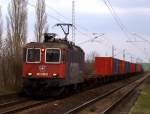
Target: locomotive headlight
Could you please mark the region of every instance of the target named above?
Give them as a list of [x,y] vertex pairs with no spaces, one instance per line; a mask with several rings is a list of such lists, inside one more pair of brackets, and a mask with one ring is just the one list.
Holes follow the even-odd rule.
[[58,75],[55,73],[53,73],[52,76],[56,77]]
[[32,76],[32,73],[28,73],[29,76]]
[[43,48],[40,50],[43,52],[46,50]]

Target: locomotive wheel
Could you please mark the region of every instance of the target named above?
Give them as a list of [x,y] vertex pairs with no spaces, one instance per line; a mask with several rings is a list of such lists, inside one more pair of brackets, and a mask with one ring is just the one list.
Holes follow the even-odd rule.
[[31,90],[27,88],[23,88],[23,90],[22,90],[24,94],[25,95],[31,97],[32,95],[32,94]]

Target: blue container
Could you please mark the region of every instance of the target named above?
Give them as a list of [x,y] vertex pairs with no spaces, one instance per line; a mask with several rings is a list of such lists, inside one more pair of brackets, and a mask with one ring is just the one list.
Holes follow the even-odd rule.
[[125,65],[125,71],[126,75],[128,73],[130,73],[130,62],[127,62],[126,60]]
[[114,65],[113,63],[114,67],[113,66],[114,70],[113,68],[114,72],[114,75],[116,75],[120,74],[119,70],[120,72],[119,68],[120,64],[120,60],[118,59],[114,59]]

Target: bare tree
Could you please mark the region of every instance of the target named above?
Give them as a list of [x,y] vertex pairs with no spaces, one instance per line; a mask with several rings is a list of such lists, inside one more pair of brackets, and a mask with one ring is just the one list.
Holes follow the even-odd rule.
[[37,42],[41,42],[42,38],[42,35],[43,33],[48,31],[47,17],[45,9],[46,9],[45,4],[45,0],[37,0],[36,7],[36,17],[35,30],[35,34],[36,40]]
[[11,4],[10,2],[8,9],[8,13],[9,15],[7,21],[8,19],[8,26],[10,30],[11,38],[11,39],[16,46],[14,47],[20,46],[24,43],[26,42],[27,25],[27,0],[11,0]]
[[11,0],[11,1],[8,7],[8,16],[6,17],[7,21],[7,37],[5,43],[5,48],[7,48],[7,49],[4,54],[8,56],[5,58],[9,59],[6,61],[10,64],[8,65],[4,65],[6,66],[5,70],[8,72],[4,74],[10,75],[12,77],[9,79],[12,79],[11,82],[12,83],[16,85],[20,83],[21,76],[21,72],[22,56],[22,45],[26,42],[27,32],[27,0]]
[[2,48],[2,39],[3,27],[3,22],[2,17],[1,6],[0,9],[0,52]]
[[[3,60],[2,55],[2,40],[3,28],[3,24],[2,17],[1,6],[0,9],[0,63],[2,66],[2,58]],[[3,80],[3,72],[2,74],[3,70],[1,66],[0,69],[0,82],[1,82],[0,86],[4,85],[2,84]]]
[[86,58],[86,62],[93,63],[95,61],[95,57],[99,55],[97,52],[94,51],[92,52],[88,54],[87,54]]
[[95,64],[94,60],[95,62],[95,57],[98,56],[98,53],[94,51],[92,52],[88,54],[87,53],[85,64],[85,73],[89,75],[90,74],[94,74],[94,62]]

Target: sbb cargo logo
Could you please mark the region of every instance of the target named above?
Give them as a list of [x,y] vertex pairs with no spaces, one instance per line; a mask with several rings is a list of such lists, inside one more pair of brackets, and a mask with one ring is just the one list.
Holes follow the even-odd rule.
[[47,70],[47,66],[43,65],[40,65],[39,67],[39,71],[42,72],[46,72]]

